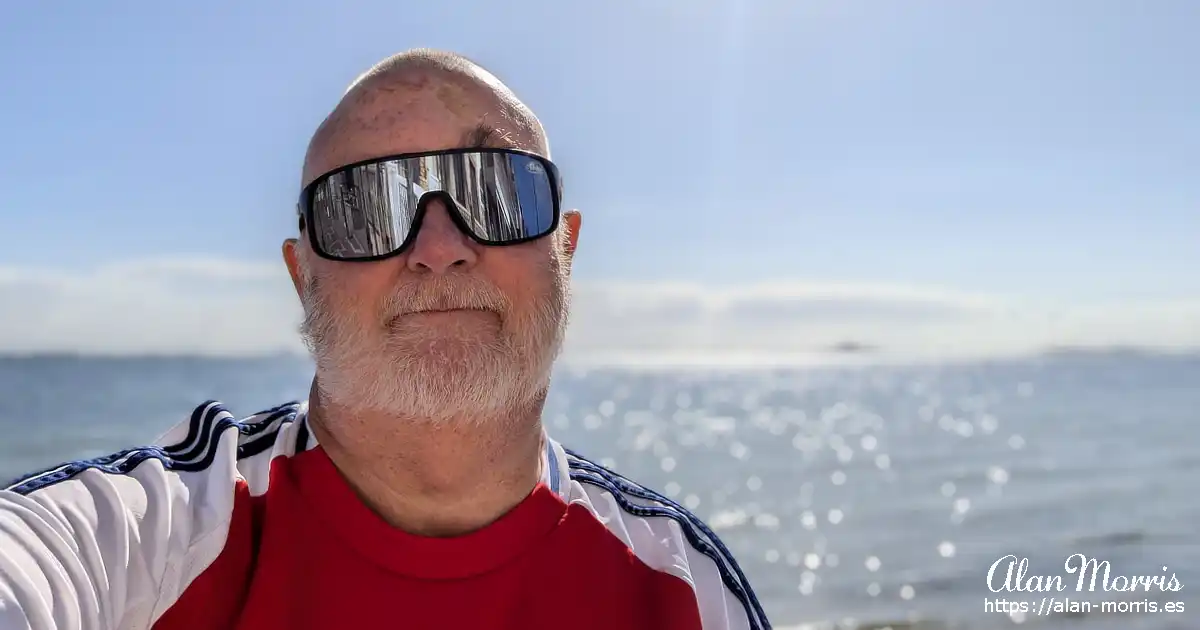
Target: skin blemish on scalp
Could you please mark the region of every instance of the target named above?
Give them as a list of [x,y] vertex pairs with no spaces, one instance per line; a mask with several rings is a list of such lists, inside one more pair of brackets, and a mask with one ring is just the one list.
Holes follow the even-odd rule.
[[445,82],[438,86],[435,93],[438,100],[448,111],[452,112],[456,115],[462,115],[470,106],[471,102],[467,93],[462,87],[449,82]]

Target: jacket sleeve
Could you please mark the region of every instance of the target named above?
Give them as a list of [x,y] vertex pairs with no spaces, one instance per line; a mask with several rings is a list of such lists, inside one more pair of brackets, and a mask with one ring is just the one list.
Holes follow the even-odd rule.
[[[230,517],[223,506],[231,506],[236,466],[236,430],[218,437],[213,418],[207,418],[212,442],[199,450],[188,450],[188,440],[198,432],[200,416],[176,427],[159,441],[175,447],[149,446],[86,462],[69,463],[16,482],[0,491],[0,630],[148,629],[208,558],[218,555]],[[200,454],[203,466],[192,460]]]

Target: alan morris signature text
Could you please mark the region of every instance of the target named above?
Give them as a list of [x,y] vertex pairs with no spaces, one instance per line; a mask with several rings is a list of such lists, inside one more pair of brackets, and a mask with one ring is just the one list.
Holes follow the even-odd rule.
[[1176,592],[1182,589],[1183,585],[1172,571],[1168,576],[1168,567],[1163,566],[1161,575],[1143,575],[1137,576],[1113,575],[1111,564],[1107,561],[1101,561],[1095,558],[1089,559],[1082,554],[1073,554],[1064,561],[1065,574],[1078,577],[1064,579],[1063,575],[1028,575],[1029,558],[1018,558],[1011,554],[1000,558],[991,565],[987,575],[988,588],[992,592],[1045,592],[1066,590],[1070,581],[1074,581],[1076,592],[1101,590],[1123,592],[1160,590]]

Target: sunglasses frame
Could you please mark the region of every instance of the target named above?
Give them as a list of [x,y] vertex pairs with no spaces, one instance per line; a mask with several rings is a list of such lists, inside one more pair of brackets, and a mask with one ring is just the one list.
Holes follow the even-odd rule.
[[[508,148],[477,147],[436,150],[422,152],[397,154],[363,160],[346,165],[320,175],[302,189],[297,206],[301,233],[307,232],[311,248],[320,258],[340,262],[375,262],[398,256],[411,246],[419,232],[426,214],[428,203],[436,198],[441,198],[447,209],[447,213],[460,231],[470,239],[483,246],[494,247],[512,246],[537,240],[552,234],[558,227],[561,219],[562,181],[559,169],[549,158],[533,152]],[[404,240],[392,251],[374,256],[358,257],[343,257],[330,254],[319,245],[315,230],[309,229],[315,222],[311,200],[314,190],[332,176],[348,172],[363,166],[385,162],[445,155],[459,155],[473,153],[513,154],[537,160],[547,172],[553,205],[551,225],[542,233],[518,239],[499,241],[490,241],[477,237],[469,227],[462,215],[463,211],[446,190],[432,190],[424,192],[418,200],[412,224]]]

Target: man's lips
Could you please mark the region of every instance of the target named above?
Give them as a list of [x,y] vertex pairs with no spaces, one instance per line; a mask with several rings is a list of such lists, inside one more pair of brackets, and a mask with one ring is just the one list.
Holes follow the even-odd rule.
[[400,315],[400,316],[416,314],[438,314],[449,313],[472,312],[488,312],[482,309],[470,308],[440,308],[436,309],[424,309],[406,312]]
[[392,324],[407,318],[436,317],[471,314],[495,314],[495,312],[489,310],[474,308],[440,308],[436,309],[423,309],[405,312],[397,315],[391,319]]

